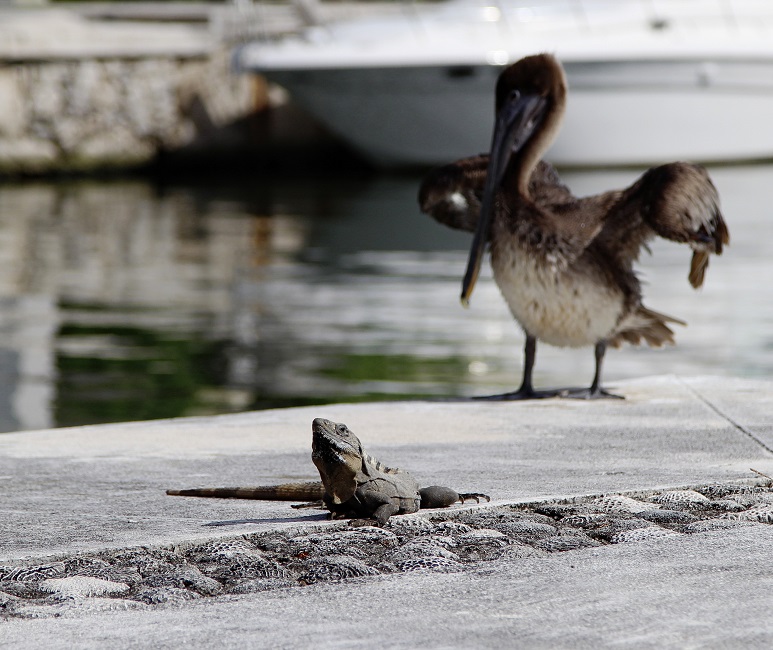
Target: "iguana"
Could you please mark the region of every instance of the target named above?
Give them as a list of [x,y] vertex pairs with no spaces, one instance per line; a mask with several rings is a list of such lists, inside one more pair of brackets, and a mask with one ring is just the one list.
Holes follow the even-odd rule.
[[358,437],[344,424],[316,417],[312,423],[313,442],[312,447],[312,459],[320,474],[321,482],[242,488],[203,488],[166,491],[168,495],[205,497],[303,501],[321,499],[334,518],[369,518],[383,526],[392,515],[412,513],[422,508],[441,508],[470,499],[490,499],[487,495],[475,493],[459,493],[447,487],[433,486],[420,489],[416,480],[407,471],[388,467],[364,451]]

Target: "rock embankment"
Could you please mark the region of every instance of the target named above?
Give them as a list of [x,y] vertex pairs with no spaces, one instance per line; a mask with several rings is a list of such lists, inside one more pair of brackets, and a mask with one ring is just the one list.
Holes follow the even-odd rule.
[[455,512],[446,510],[391,518],[385,527],[349,527],[346,522],[291,531],[279,531],[159,548],[137,548],[79,555],[49,562],[0,566],[0,617],[27,618],[58,616],[74,610],[101,610],[131,609],[181,604],[190,600],[226,594],[237,594],[412,571],[461,572],[490,560],[516,561],[556,553],[665,538],[675,538],[738,527],[773,524],[773,486],[767,481],[754,484],[727,483],[629,496],[620,494],[520,505],[473,508]]
[[4,12],[0,26],[0,172],[35,173],[58,170],[70,171],[109,167],[126,167],[148,162],[160,151],[179,149],[251,112],[259,102],[255,78],[231,72],[229,48],[217,42],[203,26],[132,23],[94,23],[67,12]]

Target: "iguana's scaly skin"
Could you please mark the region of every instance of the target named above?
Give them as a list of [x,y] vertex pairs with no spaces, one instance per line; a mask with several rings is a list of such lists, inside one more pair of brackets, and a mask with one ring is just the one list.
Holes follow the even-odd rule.
[[422,508],[442,508],[467,499],[490,499],[487,495],[474,493],[460,494],[450,488],[435,486],[420,489],[416,480],[407,471],[388,467],[364,451],[358,437],[344,424],[318,418],[312,422],[313,443],[312,448],[312,460],[320,473],[321,483],[287,484],[249,488],[207,488],[180,490],[167,490],[168,495],[298,501],[321,499],[334,517],[374,519],[379,525],[384,525],[392,515],[413,513]]

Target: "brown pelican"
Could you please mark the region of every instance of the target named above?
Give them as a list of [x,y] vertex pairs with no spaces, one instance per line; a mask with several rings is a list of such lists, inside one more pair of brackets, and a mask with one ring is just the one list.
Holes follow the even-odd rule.
[[730,238],[720,211],[718,195],[704,167],[684,162],[671,163],[649,169],[629,188],[578,199],[561,183],[552,167],[540,159],[558,133],[566,103],[567,88],[563,68],[552,55],[542,54],[521,59],[501,72],[496,87],[496,121],[490,154],[467,158],[434,171],[425,180],[418,195],[422,210],[448,226],[475,232],[462,290],[462,303],[467,305],[477,279],[485,247],[489,243],[494,278],[513,315],[526,333],[523,380],[519,390],[495,398],[522,399],[568,394],[564,391],[535,391],[531,380],[537,339],[558,346],[595,346],[595,373],[590,389],[568,393],[578,397],[612,396],[600,387],[602,363],[607,346],[619,347],[622,342],[660,346],[674,341],[668,323],[685,323],[643,306],[640,283],[632,268],[640,252],[655,235],[691,246],[693,253],[688,280],[695,289],[702,285],[711,253],[720,254]]

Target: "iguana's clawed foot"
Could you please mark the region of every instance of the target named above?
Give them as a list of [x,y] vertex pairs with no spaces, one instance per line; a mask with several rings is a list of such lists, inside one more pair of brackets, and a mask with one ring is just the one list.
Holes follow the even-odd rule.
[[466,500],[470,500],[474,499],[478,503],[480,503],[480,499],[484,499],[488,502],[490,502],[490,498],[488,495],[480,493],[462,493],[458,495],[458,499],[463,505]]
[[364,527],[368,526],[373,527],[382,527],[383,525],[378,521],[374,519],[361,519],[353,519],[349,520],[348,525],[351,527]]
[[344,513],[330,513],[329,519],[333,520],[348,519],[348,526],[353,527],[364,527],[368,526],[375,527],[382,527],[386,522],[382,523],[374,518],[370,519],[362,518],[350,518]]

